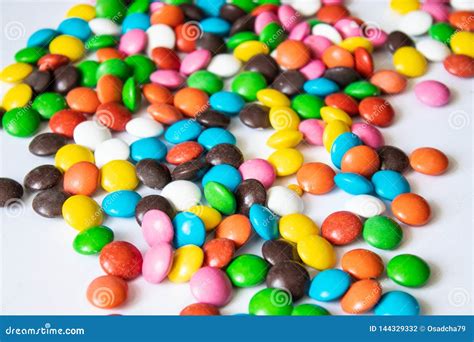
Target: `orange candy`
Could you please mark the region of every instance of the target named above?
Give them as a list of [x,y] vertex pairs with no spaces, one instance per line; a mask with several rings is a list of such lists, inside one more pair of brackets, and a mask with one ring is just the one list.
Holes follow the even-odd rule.
[[278,64],[283,67],[291,70],[298,69],[306,65],[310,60],[310,52],[304,43],[294,40],[287,40],[278,45],[276,52],[276,59]]
[[427,201],[422,197],[416,194],[412,193],[405,193],[397,196],[392,202],[391,207],[393,215],[399,220],[404,223],[413,226],[421,226],[425,224],[430,220],[431,214],[431,210],[429,205]]
[[172,50],[168,48],[164,47],[157,47],[152,50],[151,58],[158,68],[158,69],[175,70],[179,70],[181,63],[181,61],[177,54]]
[[449,161],[446,155],[441,151],[437,149],[428,147],[420,148],[413,151],[409,158],[411,167],[416,171],[428,175],[434,175],[432,176],[443,174],[447,169],[449,165]]
[[144,96],[149,103],[154,104],[173,104],[173,96],[169,89],[165,87],[158,84],[153,83],[149,83],[144,85],[142,89]]
[[297,171],[297,181],[300,186],[304,191],[312,194],[319,195],[324,194],[332,190],[334,186],[334,180],[335,172],[327,165],[323,163],[315,162],[305,164]]
[[98,81],[96,91],[97,89],[97,94],[99,101],[103,104],[113,102],[117,102],[122,103],[122,94],[123,82],[118,78],[112,75],[103,75]]
[[128,285],[124,280],[118,277],[109,275],[104,275],[93,280],[87,289],[87,298],[90,303],[95,306],[102,309],[109,309],[114,308],[122,304],[127,299]]
[[395,71],[389,70],[380,70],[373,74],[370,79],[370,82],[380,88],[384,93],[389,94],[397,94],[402,92],[406,88],[407,82],[406,78],[402,75]]
[[174,100],[174,104],[181,112],[187,116],[192,117],[196,117],[200,113],[204,112],[208,108],[209,104],[209,98],[207,94],[203,91],[199,89],[187,87],[180,90],[175,94]]
[[100,104],[97,93],[92,89],[85,87],[77,87],[79,88],[72,89],[67,95],[66,99],[67,103],[71,109],[79,111],[90,114],[96,113],[97,108]]
[[343,270],[347,272],[356,279],[363,279],[378,278],[382,273],[384,269],[384,265],[382,260],[379,255],[369,250],[363,249],[354,249],[344,254],[341,261],[341,266]]
[[171,164],[175,165],[179,165],[197,158],[202,154],[204,150],[201,144],[194,141],[186,141],[188,142],[183,142],[176,145],[171,148],[168,152],[166,156],[166,161]]
[[170,125],[182,119],[182,116],[178,109],[171,105],[167,104],[154,104],[147,107],[147,112],[152,116],[154,120],[167,125]]
[[64,190],[69,193],[73,195],[82,195],[91,196],[97,189],[99,185],[100,179],[100,172],[96,165],[89,162],[84,161],[75,164],[66,171],[64,175]]
[[150,20],[152,25],[160,24],[164,24],[172,27],[176,27],[184,22],[184,14],[181,8],[177,6],[171,5],[163,5],[156,10],[151,16]]
[[393,108],[390,103],[386,100],[380,97],[365,97],[359,104],[359,111],[360,115],[364,120],[370,124],[381,127],[385,127],[389,126],[392,122],[395,114]]
[[96,51],[97,60],[102,63],[103,62],[112,59],[123,59],[127,56],[122,52],[121,52],[114,48],[108,47],[106,48],[102,48]]
[[235,243],[236,248],[239,248],[247,242],[251,236],[252,232],[252,228],[249,219],[245,216],[241,214],[236,214],[226,217],[217,227],[215,233],[215,238],[225,238],[231,240]]
[[196,42],[202,34],[202,31],[198,24],[190,22],[179,25],[175,28],[176,40],[176,47],[178,51],[182,52],[189,53],[196,50]]
[[334,24],[341,19],[348,17],[350,13],[349,12],[346,7],[342,6],[344,5],[340,5],[334,4],[336,5],[326,5],[320,8],[316,15],[317,19],[326,23],[333,24]]
[[474,16],[474,11],[455,11],[451,13],[450,12],[449,19],[450,24],[459,29],[463,31],[474,31],[474,20],[472,19]]
[[210,240],[204,244],[203,248],[204,254],[204,265],[218,268],[222,268],[227,266],[233,258],[235,251],[235,243],[231,240],[224,238],[218,238]]
[[328,68],[339,67],[343,67],[354,68],[354,59],[351,53],[347,50],[343,48],[336,45],[332,45],[323,52],[322,59],[324,63]]
[[180,313],[180,316],[216,316],[220,315],[220,312],[218,308],[213,305],[209,304],[201,303],[195,303],[185,307]]
[[352,284],[346,293],[341,300],[341,307],[344,312],[351,314],[361,314],[369,311],[377,304],[381,297],[382,293],[382,289],[378,281],[371,279],[363,279],[365,280],[360,280]]
[[376,151],[372,148],[368,146],[363,145],[361,146],[357,146],[350,149],[345,153],[342,159],[341,166],[341,171],[343,172],[356,173],[366,177],[370,177],[379,169],[380,163],[379,157]]

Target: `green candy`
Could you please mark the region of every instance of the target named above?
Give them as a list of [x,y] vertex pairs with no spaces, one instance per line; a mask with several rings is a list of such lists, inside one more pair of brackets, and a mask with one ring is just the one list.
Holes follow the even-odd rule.
[[210,206],[217,210],[226,215],[230,215],[235,213],[236,209],[236,200],[232,192],[231,192],[223,185],[219,183],[210,181],[204,187],[204,195],[206,199]]
[[199,71],[195,72],[188,77],[187,83],[189,87],[196,88],[202,90],[211,95],[223,89],[224,84],[221,78],[215,74],[211,72],[204,70]]
[[449,45],[452,36],[456,31],[456,29],[448,23],[444,22],[440,22],[431,26],[429,30],[429,34],[432,38],[445,44]]
[[131,76],[131,69],[128,64],[121,60],[116,58],[110,59],[101,63],[97,70],[96,77],[98,81],[104,75],[110,74],[119,78],[124,81]]
[[147,13],[149,8],[150,2],[149,0],[135,0],[129,7],[127,11],[127,15],[133,14],[136,13]]
[[361,80],[362,81],[357,81],[350,84],[343,90],[346,94],[351,96],[357,99],[363,99],[367,97],[380,95],[380,91],[378,87],[374,85],[367,81]]
[[403,237],[403,232],[399,224],[393,220],[385,216],[374,216],[366,220],[363,227],[363,237],[366,242],[372,246],[380,249],[389,250],[396,249],[394,248],[398,247]]
[[125,1],[121,0],[97,0],[96,5],[96,16],[99,18],[105,18],[110,19],[115,22],[119,24],[123,21],[125,17],[127,12],[127,8],[125,4]]
[[247,41],[254,41],[259,39],[258,35],[252,32],[248,31],[244,31],[235,34],[230,37],[226,44],[228,48],[228,49],[232,50],[234,49],[241,44]]
[[81,82],[81,86],[89,87],[92,88],[96,86],[97,84],[97,70],[99,67],[100,63],[96,61],[88,60],[86,60],[77,65],[77,67],[79,71]]
[[14,59],[15,57],[16,62],[23,63],[36,64],[40,58],[47,54],[47,50],[41,47],[27,47],[20,50],[16,53]]
[[322,23],[321,21],[313,18],[314,19],[309,19],[306,21],[310,26],[311,28],[320,23]]
[[95,226],[82,231],[76,235],[76,237],[73,242],[73,247],[75,251],[81,254],[88,255],[92,255],[100,253],[103,247],[113,241],[114,237],[113,231],[109,228],[105,226]]
[[280,0],[257,0],[258,5],[269,4],[279,5],[281,4]]
[[282,26],[274,22],[272,22],[265,26],[260,35],[259,40],[264,43],[272,50],[273,50],[281,43],[286,40],[287,36]]
[[301,304],[299,305],[294,307],[294,308],[291,314],[293,316],[323,316],[330,315],[330,313],[324,308],[318,305],[314,304]]
[[242,9],[246,12],[248,13],[250,12],[257,7],[257,4],[252,0],[232,0],[231,3],[236,6]]
[[67,103],[64,97],[58,93],[50,92],[46,92],[36,97],[32,104],[32,108],[40,114],[42,118],[49,120],[53,115],[59,111],[67,108]]
[[109,35],[101,35],[97,36],[94,36],[88,39],[85,44],[85,48],[88,50],[93,50],[93,51],[108,47],[113,47],[117,45],[118,41],[116,37]]
[[301,118],[306,119],[321,119],[320,110],[324,105],[324,101],[318,97],[310,94],[300,94],[293,98],[291,106],[298,114]]
[[136,81],[140,84],[145,84],[150,82],[150,75],[156,70],[156,66],[152,60],[145,56],[141,55],[133,55],[125,58],[125,63],[132,69],[133,75]]
[[5,131],[9,134],[16,137],[27,137],[31,136],[35,134],[39,128],[40,124],[40,116],[36,110],[30,107],[21,107],[12,109],[4,114],[2,118],[2,125]]
[[251,299],[249,303],[249,312],[251,315],[272,316],[287,316],[291,315],[293,310],[291,294],[285,290],[273,288],[266,288],[256,293]]
[[416,255],[406,254],[401,254],[391,259],[387,265],[387,276],[397,284],[408,287],[419,287],[425,285],[430,276],[430,267],[425,261]]
[[177,6],[183,4],[192,4],[193,0],[165,0],[164,2],[168,4]]
[[247,102],[254,101],[257,99],[256,95],[258,91],[267,87],[267,83],[266,80],[262,74],[258,72],[247,71],[239,74],[233,81],[231,87],[232,91],[242,96]]
[[141,93],[139,84],[136,81],[134,77],[130,77],[124,84],[122,91],[122,100],[124,104],[130,111],[135,112],[139,109],[141,102]]
[[244,254],[235,258],[229,265],[226,270],[228,276],[234,286],[243,288],[248,287],[252,287],[260,284],[265,281],[269,268],[269,266],[267,262],[259,256],[250,254]]

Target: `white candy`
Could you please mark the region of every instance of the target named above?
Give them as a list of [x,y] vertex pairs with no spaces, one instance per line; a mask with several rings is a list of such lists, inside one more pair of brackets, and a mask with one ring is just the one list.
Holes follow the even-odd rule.
[[453,8],[457,10],[470,11],[474,11],[474,1],[472,0],[451,0],[450,3],[450,4]]
[[143,138],[154,137],[158,136],[162,133],[164,129],[162,124],[150,118],[143,118],[139,117],[131,120],[126,124],[126,131],[130,134],[136,137]]
[[153,25],[146,31],[148,38],[148,55],[150,55],[152,50],[157,47],[165,47],[170,49],[174,49],[176,38],[175,33],[172,28],[166,25],[162,24],[156,24],[158,25]]
[[399,26],[400,31],[412,36],[422,35],[427,33],[432,24],[433,19],[429,13],[424,11],[417,10],[410,12],[402,17],[400,21]]
[[109,19],[103,18],[96,18],[89,21],[89,26],[92,31],[95,35],[110,35],[117,36],[121,34],[121,30],[120,28],[116,23]]
[[104,165],[110,161],[115,160],[127,160],[130,155],[130,149],[128,144],[124,141],[118,138],[113,138],[103,142],[97,146],[94,154],[96,166],[100,168]]
[[450,49],[444,44],[439,41],[433,39],[429,37],[425,37],[427,38],[423,38],[416,42],[416,49],[426,57],[429,61],[438,62],[444,61],[445,58],[451,54]]
[[75,143],[87,147],[93,151],[103,142],[112,138],[112,135],[109,129],[96,121],[91,120],[82,122],[75,127],[73,134],[73,136]]
[[241,62],[235,58],[232,54],[219,54],[212,58],[207,70],[221,77],[226,78],[231,77],[238,73],[241,66]]
[[302,198],[292,190],[286,187],[282,186],[274,186],[269,189],[267,193],[267,207],[276,214],[280,216],[303,212],[304,208],[304,204]]
[[176,210],[181,211],[185,211],[192,207],[200,202],[201,198],[201,191],[199,187],[191,181],[183,180],[179,180],[168,183],[162,190],[161,195],[170,201],[170,203],[174,206]]
[[306,17],[315,15],[320,8],[321,6],[321,0],[293,0],[289,2],[290,5],[301,14]]
[[342,40],[340,33],[332,26],[324,23],[320,23],[315,25],[312,29],[312,34],[325,37],[335,44],[339,44]]
[[373,196],[369,195],[358,195],[353,197],[346,203],[345,208],[349,211],[355,214],[365,218],[369,218],[375,216],[380,215],[384,212],[386,208],[384,203],[379,199]]

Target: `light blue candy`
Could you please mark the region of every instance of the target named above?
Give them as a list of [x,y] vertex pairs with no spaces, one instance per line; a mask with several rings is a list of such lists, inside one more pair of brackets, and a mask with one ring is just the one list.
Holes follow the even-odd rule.
[[217,182],[223,185],[229,189],[233,193],[237,187],[242,181],[242,177],[239,171],[234,167],[230,165],[226,164],[220,164],[212,167],[203,177],[202,182],[203,187],[209,182],[214,181],[212,182]]
[[221,91],[214,94],[210,97],[210,106],[214,109],[230,116],[234,116],[238,114],[242,110],[245,105],[245,101],[239,94],[231,92],[225,91]]
[[173,124],[166,130],[165,135],[165,140],[171,143],[176,144],[183,142],[188,141],[196,140],[199,136],[201,134],[202,128],[195,120],[191,119],[181,120]]
[[327,78],[321,77],[305,82],[304,86],[304,90],[308,93],[314,95],[324,97],[331,94],[339,91],[340,89],[337,83]]
[[131,159],[136,162],[145,159],[153,159],[159,161],[164,159],[167,153],[167,148],[165,144],[161,141],[155,137],[146,138],[140,139],[132,143],[130,147],[131,151]]
[[253,204],[250,209],[249,214],[249,218],[253,228],[260,237],[265,240],[273,240],[279,238],[278,223],[278,218],[274,213],[264,206],[259,204]]
[[348,193],[354,195],[370,194],[375,190],[371,182],[364,177],[358,174],[354,173],[338,173],[334,178],[335,183],[339,188]]
[[128,190],[120,190],[113,192],[109,193],[102,201],[102,207],[105,213],[110,216],[115,217],[133,217],[135,214],[135,210],[138,203],[141,199],[141,196],[137,192]]
[[332,162],[337,168],[341,168],[342,159],[345,153],[350,149],[354,147],[359,146],[363,144],[358,136],[350,132],[345,132],[337,137],[333,143],[331,147],[330,155]]
[[216,145],[225,143],[236,145],[236,139],[234,135],[228,131],[222,128],[212,127],[214,128],[209,128],[205,130],[199,135],[198,142],[205,147],[206,150],[209,150]]
[[199,217],[192,213],[188,212],[182,212],[177,214],[173,220],[174,232],[174,239],[173,241],[175,249],[189,244],[200,246],[204,244],[206,234],[205,227],[203,221]]
[[196,4],[200,9],[204,11],[204,13],[208,16],[214,17],[218,17],[220,12],[220,8],[226,3],[226,0],[196,0]]
[[87,21],[79,18],[69,18],[62,21],[58,27],[58,31],[62,34],[73,36],[83,41],[85,41],[91,36],[92,32]]
[[231,28],[231,25],[225,20],[220,18],[212,17],[211,18],[207,18],[201,21],[200,22],[201,28],[203,32],[211,33],[223,37],[228,35]]
[[383,170],[375,173],[372,177],[372,182],[374,186],[376,194],[384,199],[392,200],[396,197],[401,194],[410,192],[410,186],[408,182],[404,176],[398,172],[391,170]]
[[374,309],[374,313],[377,315],[395,315],[410,316],[419,315],[420,311],[420,307],[418,301],[411,295],[405,292],[401,291],[391,291],[384,294]]
[[349,274],[339,269],[329,269],[321,272],[316,275],[311,282],[309,290],[309,297],[320,301],[327,302],[335,300],[343,296],[349,288],[351,281]]
[[145,31],[151,26],[150,22],[150,18],[149,15],[141,13],[132,13],[134,14],[127,15],[124,20],[122,24],[122,33],[125,33],[133,29],[140,29],[144,31]]
[[36,46],[43,47],[48,46],[51,41],[57,36],[60,34],[56,30],[50,29],[40,29],[33,33],[29,38],[27,44],[28,47],[32,47]]

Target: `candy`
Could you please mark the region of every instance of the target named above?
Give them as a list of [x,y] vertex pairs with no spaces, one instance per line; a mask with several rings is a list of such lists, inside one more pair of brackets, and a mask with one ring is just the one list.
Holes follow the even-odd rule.
[[469,78],[474,77],[474,69],[473,58],[463,55],[458,55],[452,54],[444,60],[443,64],[446,70],[450,73],[456,76],[464,78]]
[[293,309],[292,304],[292,300],[291,296],[289,292],[285,290],[272,288],[266,288],[256,293],[251,299],[249,303],[249,312],[251,315],[266,316],[268,315],[273,316],[286,316],[291,315]]
[[314,145],[322,145],[323,143],[322,138],[325,124],[322,120],[312,119],[308,119],[301,122],[298,128],[303,135],[305,142]]
[[474,33],[466,31],[458,31],[451,36],[450,45],[453,53],[458,54],[465,55],[474,58],[474,50],[472,47],[474,44]]
[[384,203],[379,199],[373,196],[363,194],[365,195],[358,195],[351,198],[346,204],[345,209],[357,215],[367,218],[382,214],[386,208]]
[[375,85],[379,88],[385,93],[390,94],[396,94],[402,92],[406,87],[407,82],[405,78],[400,74],[395,71],[389,70],[381,70],[374,73],[370,78],[370,82]]
[[263,128],[267,128],[271,126],[269,118],[269,108],[256,104],[249,104],[239,113],[239,117],[243,124],[251,128],[257,128],[255,129]]
[[202,180],[202,184],[204,187],[210,182],[216,182],[224,186],[229,190],[233,192],[242,181],[242,178],[240,173],[237,169],[230,165],[225,164],[221,164],[212,167],[204,176]]
[[112,242],[114,238],[114,234],[112,230],[105,226],[95,226],[82,231],[77,234],[73,242],[73,247],[75,251],[81,254],[88,255],[92,255],[100,253],[103,248],[108,244]]
[[348,211],[339,211],[331,214],[324,220],[321,226],[321,235],[330,242],[335,245],[346,245],[356,240],[359,236],[362,230],[362,223],[358,216]]
[[237,249],[243,245],[247,242],[251,235],[252,231],[251,224],[249,220],[246,216],[239,214],[229,216],[220,222],[216,229],[216,238],[225,238],[230,240],[234,242]]
[[329,269],[321,272],[315,277],[312,280],[309,289],[308,295],[312,298],[324,302],[336,300],[343,296],[348,289],[351,283],[350,275],[341,270],[337,269]]
[[414,36],[421,35],[427,33],[432,23],[433,19],[431,15],[427,12],[419,10],[415,10],[417,11],[412,11],[403,16],[400,21],[399,25],[399,29],[403,32],[409,35]]
[[2,105],[6,110],[10,110],[16,108],[23,107],[27,106],[31,99],[33,94],[32,90],[30,86],[22,83],[14,86],[8,90],[3,99],[3,103]]
[[208,108],[208,97],[206,93],[198,89],[190,88],[183,88],[175,94],[174,101],[174,105],[185,115],[191,117],[196,117],[200,113],[204,111]]
[[373,148],[377,148],[381,147],[384,143],[384,139],[380,131],[375,127],[371,125],[363,123],[354,123],[351,128],[353,133],[359,137],[364,144]]
[[410,316],[414,316],[419,315],[420,311],[420,307],[418,301],[411,295],[405,292],[401,291],[389,291],[383,295],[379,302],[374,309],[374,313],[377,315],[389,315]]
[[137,140],[130,145],[130,156],[133,161],[139,162],[145,159],[152,159],[156,161],[159,161],[164,159],[168,151],[166,145],[155,137],[150,137]]
[[431,209],[427,201],[422,197],[416,194],[410,193],[406,193],[398,195],[393,201],[391,209],[394,216],[402,222],[409,225],[416,226],[420,226],[424,225],[429,221],[431,214]]
[[405,46],[400,48],[395,52],[393,57],[393,61],[396,71],[408,77],[417,77],[421,76],[426,73],[427,63],[425,57],[418,51],[412,47]]
[[168,279],[172,282],[177,283],[181,283],[188,282],[195,273],[200,269],[203,262],[204,255],[202,249],[197,246],[193,245],[186,245],[179,248],[175,251],[172,263],[172,267],[168,274]]
[[243,163],[244,159],[242,152],[235,145],[226,143],[224,143],[215,145],[210,149],[206,155],[206,161],[213,165],[227,164],[237,168]]
[[129,158],[130,152],[129,146],[122,140],[117,138],[113,138],[102,142],[98,145],[96,147],[94,154],[96,164],[98,167],[102,167],[110,161],[115,160],[126,160]]
[[176,209],[180,211],[184,211],[195,205],[199,203],[201,199],[201,192],[199,188],[193,183],[189,181],[181,180],[171,182],[164,187],[161,193],[161,195],[169,200]]
[[133,191],[125,190],[119,190],[121,191],[116,191],[109,194],[102,200],[102,205],[104,212],[110,216],[115,217],[133,217],[134,215],[137,203],[140,201],[141,197],[139,194]]
[[268,162],[275,168],[277,176],[286,176],[291,175],[295,173],[299,170],[302,165],[304,161],[303,156],[298,150],[291,148],[285,148],[277,150],[271,154],[268,158]]
[[235,245],[233,241],[225,238],[218,239],[214,239],[210,240],[204,244],[203,248],[204,252],[204,265],[219,268],[223,268],[227,266],[231,260],[234,254],[235,250]]
[[352,284],[346,294],[342,297],[341,302],[341,309],[347,313],[357,314],[361,314],[366,312],[370,310],[377,304],[380,299],[382,294],[382,290],[380,285],[377,280],[369,279],[363,279],[365,280],[360,280]]
[[163,242],[156,242],[147,252],[144,257],[143,262],[143,276],[146,281],[155,284],[162,282],[168,275],[171,269],[173,260],[173,250],[170,244]]
[[297,300],[303,297],[307,292],[309,287],[310,277],[308,271],[299,263],[292,261],[284,261],[274,265],[269,269],[266,279],[266,285],[269,287],[281,288],[287,290],[291,295],[293,300]]
[[296,213],[301,213],[304,209],[304,204],[300,196],[298,196],[295,192],[288,188],[283,186],[274,186],[268,189],[267,196],[267,207],[276,214],[280,216],[283,216]]
[[386,127],[390,125],[393,121],[395,114],[391,104],[387,101],[379,97],[365,97],[359,104],[359,111],[361,116],[364,120],[370,124],[380,127]]
[[1,191],[0,196],[0,207],[5,207],[14,204],[16,200],[18,200],[22,198],[24,191],[22,185],[12,179],[6,178],[0,178],[0,187]]
[[28,173],[25,177],[23,183],[26,189],[33,191],[43,190],[54,187],[56,185],[62,180],[62,174],[57,168],[52,165],[42,165],[35,168]]
[[252,71],[246,71],[236,76],[231,85],[232,91],[242,96],[245,101],[255,101],[257,98],[257,92],[267,87],[267,82],[265,78],[261,73]]
[[0,73],[0,80],[11,83],[16,83],[21,81],[25,79],[29,75],[30,75],[33,70],[32,66],[26,63],[14,63],[9,65],[3,69]]
[[127,297],[128,287],[126,282],[121,278],[109,275],[104,275],[93,280],[87,288],[87,298],[91,304],[99,308],[106,309],[114,308],[123,304]]
[[290,129],[284,129],[274,133],[267,141],[267,145],[271,147],[277,149],[296,147],[303,138],[303,134],[301,132]]
[[394,257],[387,263],[387,273],[388,277],[398,284],[407,287],[420,287],[426,284],[430,276],[430,267],[423,259],[415,255],[409,254],[402,254]]
[[445,173],[449,165],[449,161],[445,154],[439,150],[433,148],[427,147],[419,148],[413,151],[410,156],[409,161],[410,164],[413,169],[418,172],[429,175],[439,175]]
[[62,215],[67,224],[80,231],[101,224],[103,220],[103,214],[99,205],[92,199],[83,195],[75,195],[68,198],[64,203],[62,209]]
[[204,149],[200,144],[192,141],[188,142],[184,142],[177,145],[171,148],[168,152],[166,156],[166,161],[171,164],[178,165],[183,163],[188,162],[197,158],[200,156]]
[[331,160],[337,168],[341,168],[341,164],[343,157],[347,151],[353,147],[362,145],[362,141],[355,134],[348,132],[339,135],[335,140],[332,145],[330,153],[331,155]]
[[338,120],[344,122],[349,126],[353,125],[352,124],[352,120],[348,114],[342,110],[340,109],[328,106],[325,106],[320,109],[320,113],[323,120],[327,123],[331,121]]
[[121,278],[126,280],[130,280],[135,278],[141,274],[142,264],[143,261],[142,256],[138,249],[130,243],[123,241],[114,241],[103,247],[99,256],[99,261],[102,268],[107,274]]
[[219,269],[207,266],[205,266],[197,271],[192,277],[190,281],[190,287],[192,295],[200,302],[217,306],[219,307],[227,304],[231,300],[232,294],[232,286],[224,271]]
[[94,156],[91,151],[87,148],[79,145],[73,144],[67,144],[58,149],[55,156],[55,166],[63,171],[67,171],[70,167],[79,162],[84,161],[94,163]]
[[171,220],[167,214],[160,210],[153,210],[148,211],[144,214],[141,226],[144,237],[149,246],[153,247],[155,245],[159,243],[170,243],[173,239],[174,235],[174,231],[173,226]]
[[236,201],[234,196],[230,190],[225,186],[217,182],[209,181],[204,187],[204,194],[205,198],[211,206],[222,213],[226,215],[230,215],[236,212]]
[[416,97],[423,103],[429,106],[435,107],[444,106],[449,102],[450,98],[450,91],[448,87],[442,83],[438,81],[431,80],[427,80],[421,82],[416,85],[414,89]]
[[219,309],[213,305],[200,303],[197,303],[186,306],[180,313],[181,316],[219,316],[220,314]]
[[232,260],[226,270],[228,276],[233,285],[237,287],[252,287],[261,284],[266,278],[269,268],[269,266],[265,260],[258,256],[250,254],[243,254]]
[[40,117],[37,111],[33,109],[28,107],[22,108],[15,108],[8,111],[3,115],[2,120],[2,125],[5,131],[9,134],[16,137],[28,137],[34,134],[39,129],[40,121]]
[[40,215],[47,218],[62,217],[62,207],[65,201],[69,198],[69,194],[63,191],[58,190],[55,188],[42,191],[35,196],[32,202],[32,207],[35,212]]
[[450,55],[451,52],[447,46],[441,42],[430,38],[425,38],[418,41],[416,45],[417,50],[421,52],[429,61],[440,62]]
[[82,195],[91,196],[97,189],[99,184],[100,176],[100,172],[96,165],[90,162],[86,161],[81,161],[71,166],[64,174],[64,179],[63,184],[64,190],[71,194],[78,195]]
[[331,268],[335,265],[336,261],[336,255],[333,246],[325,239],[317,235],[309,235],[302,239],[298,242],[297,247],[298,254],[303,262],[307,265],[318,270],[323,270]]
[[175,210],[167,199],[159,195],[149,195],[142,198],[139,202],[136,207],[135,213],[135,217],[139,225],[141,225],[144,215],[150,210],[155,209],[160,210],[164,212],[172,219],[176,214]]
[[369,194],[374,191],[374,187],[371,182],[364,177],[358,174],[354,173],[339,173],[334,177],[334,181],[337,186],[344,191],[350,194],[354,195]]
[[328,166],[322,163],[317,162],[313,162],[304,164],[297,172],[297,180],[302,189],[307,192],[316,195],[320,195],[331,191],[334,186],[334,181],[333,179],[335,175],[334,171]]
[[387,217],[383,216],[375,216],[368,219],[364,222],[363,235],[365,241],[374,247],[387,250],[391,250],[397,248],[403,238],[403,232],[400,226],[393,220]]
[[300,261],[299,257],[297,253],[296,246],[292,243],[285,240],[267,240],[262,246],[262,254],[266,261],[272,265],[285,261]]

